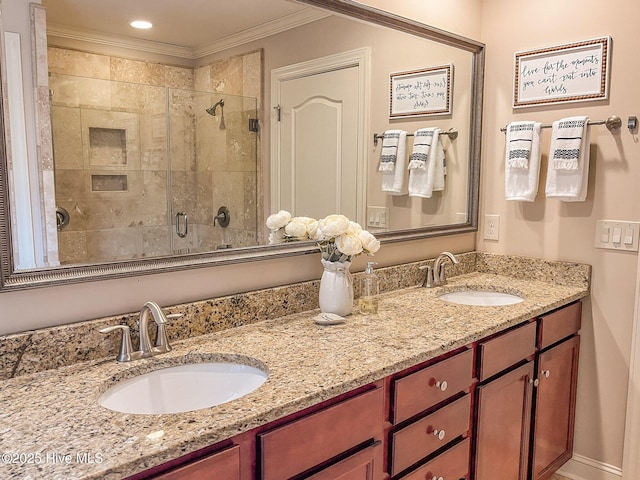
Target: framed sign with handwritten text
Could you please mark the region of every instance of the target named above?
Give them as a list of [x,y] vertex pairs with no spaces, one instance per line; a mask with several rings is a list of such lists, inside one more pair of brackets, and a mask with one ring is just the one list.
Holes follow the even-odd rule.
[[544,105],[555,103],[600,100],[608,98],[608,82],[609,60],[611,53],[611,37],[605,37],[530,51],[515,53],[513,108]]
[[390,118],[402,118],[418,116],[451,114],[452,108],[452,97],[451,92],[453,77],[453,64],[439,66],[410,71],[390,73]]

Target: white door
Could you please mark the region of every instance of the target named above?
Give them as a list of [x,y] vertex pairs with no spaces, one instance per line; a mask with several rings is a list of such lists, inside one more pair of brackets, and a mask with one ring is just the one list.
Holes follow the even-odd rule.
[[289,210],[293,215],[321,218],[333,213],[340,213],[361,224],[364,220],[364,180],[363,116],[364,90],[363,86],[362,63],[350,64],[320,71],[308,71],[294,75],[276,78],[272,100],[279,108],[280,122],[274,111],[272,141],[276,144],[272,151],[272,212],[281,209]]

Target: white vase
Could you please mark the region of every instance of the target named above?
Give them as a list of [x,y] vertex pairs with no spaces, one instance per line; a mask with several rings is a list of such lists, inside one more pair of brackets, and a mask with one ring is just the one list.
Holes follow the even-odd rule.
[[321,312],[326,313],[332,313],[343,316],[350,314],[352,312],[354,299],[352,275],[349,270],[351,262],[331,262],[321,259],[324,269],[321,279],[319,295],[319,304]]

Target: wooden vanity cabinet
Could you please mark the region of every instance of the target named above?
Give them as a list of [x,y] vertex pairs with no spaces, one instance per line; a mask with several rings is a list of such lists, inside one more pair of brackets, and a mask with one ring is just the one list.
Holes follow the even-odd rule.
[[[541,317],[537,320],[478,344],[478,377],[482,380],[478,386],[475,416],[475,436],[473,462],[474,480],[546,480],[572,456],[578,362],[581,303],[576,302]],[[496,375],[494,365],[501,362],[506,370]],[[485,365],[492,366],[488,372],[482,372]],[[513,351],[520,351],[521,355],[514,355]],[[503,348],[493,348],[501,344]]]
[[571,457],[573,448],[575,408],[580,338],[577,334],[580,328],[581,314],[581,303],[577,302],[539,319],[539,351],[537,359],[537,385],[535,389],[533,428],[533,440],[531,460],[531,480],[546,480]]
[[301,480],[419,480],[546,480],[572,455],[581,309],[581,303],[577,302],[481,340],[475,343],[339,396],[148,471],[134,475],[131,479],[188,480],[207,478],[230,480]]
[[536,337],[536,323],[532,322],[478,343],[478,377],[484,381],[477,387],[477,399],[475,421],[475,480],[526,480],[528,473],[528,464],[531,411],[533,396],[534,360]]

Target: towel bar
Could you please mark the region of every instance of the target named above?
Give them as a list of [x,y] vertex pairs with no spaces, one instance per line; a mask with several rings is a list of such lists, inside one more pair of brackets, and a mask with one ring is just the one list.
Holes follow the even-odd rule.
[[[451,140],[455,140],[458,136],[458,130],[454,128],[451,128],[446,131],[441,132],[440,135],[444,135],[448,136]],[[383,140],[384,136],[380,134],[374,133],[373,136],[373,140],[374,146],[377,146],[379,138]],[[408,133],[407,136],[414,136],[414,134]]]
[[[608,130],[612,132],[620,129],[622,125],[622,121],[620,117],[614,115],[607,118],[606,120],[588,121],[588,126],[597,125],[605,125]],[[553,126],[550,124],[542,124],[540,128],[550,128]],[[501,132],[506,132],[507,128],[506,126],[500,129]]]

